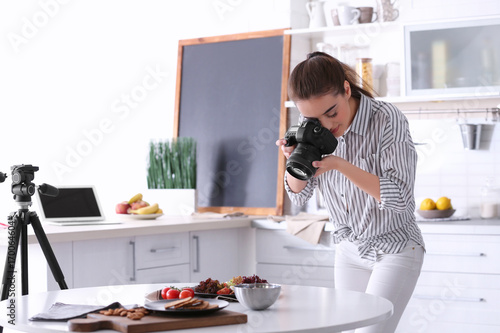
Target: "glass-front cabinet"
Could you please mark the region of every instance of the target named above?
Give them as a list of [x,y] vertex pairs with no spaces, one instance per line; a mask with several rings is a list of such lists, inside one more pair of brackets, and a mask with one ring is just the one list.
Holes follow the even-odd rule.
[[456,21],[410,25],[404,27],[405,39],[405,89],[406,96],[420,96],[467,97],[475,97],[498,96],[500,91],[500,18],[490,18],[465,21]]

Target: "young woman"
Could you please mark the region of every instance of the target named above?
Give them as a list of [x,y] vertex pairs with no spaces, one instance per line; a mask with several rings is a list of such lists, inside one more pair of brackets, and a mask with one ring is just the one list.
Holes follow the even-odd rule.
[[[303,206],[317,187],[322,194],[330,219],[334,226],[334,240],[336,244],[335,271],[335,288],[365,292],[386,298],[393,303],[394,312],[391,318],[381,323],[357,330],[355,332],[394,332],[402,314],[412,294],[421,270],[424,252],[424,241],[415,220],[414,184],[417,155],[410,134],[406,117],[393,105],[374,99],[369,91],[360,87],[357,74],[348,66],[325,53],[314,52],[294,68],[289,79],[289,95],[299,110],[302,118],[315,118],[338,139],[338,146],[333,154],[324,156],[320,161],[314,161],[313,166],[318,168],[314,176],[305,182],[286,173],[285,185],[287,193],[294,204]],[[280,139],[276,143],[282,150],[287,159],[295,147],[285,147],[286,140]]]

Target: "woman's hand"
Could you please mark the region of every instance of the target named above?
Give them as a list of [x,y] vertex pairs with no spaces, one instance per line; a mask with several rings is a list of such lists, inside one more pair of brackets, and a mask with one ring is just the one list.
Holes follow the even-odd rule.
[[337,170],[339,165],[343,159],[337,156],[331,155],[329,155],[325,157],[320,161],[315,161],[311,164],[315,167],[318,168],[315,174],[315,178],[316,177],[330,170]]
[[284,139],[280,139],[276,141],[276,145],[280,147],[287,160],[295,149],[295,146],[292,146],[288,147],[284,145],[288,142]]

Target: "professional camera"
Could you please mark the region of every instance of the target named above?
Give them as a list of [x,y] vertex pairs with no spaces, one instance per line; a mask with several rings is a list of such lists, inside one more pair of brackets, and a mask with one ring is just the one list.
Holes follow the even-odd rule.
[[330,154],[334,152],[338,144],[337,140],[329,130],[321,126],[321,123],[316,119],[310,118],[303,121],[301,125],[291,126],[285,134],[285,138],[287,142],[285,146],[297,146],[287,161],[286,166],[287,172],[299,180],[307,180],[314,176],[317,169],[311,165],[313,161],[321,160],[322,155],[326,154]]

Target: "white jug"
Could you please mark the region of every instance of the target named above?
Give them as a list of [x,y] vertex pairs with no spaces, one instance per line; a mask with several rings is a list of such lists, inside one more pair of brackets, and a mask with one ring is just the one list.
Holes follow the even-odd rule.
[[310,21],[309,22],[309,28],[318,28],[326,26],[326,22],[325,20],[323,6],[323,2],[313,2],[315,1],[306,3],[306,9],[308,13]]
[[379,21],[382,22],[387,22],[396,20],[399,16],[399,12],[398,9],[394,8],[394,6],[396,2],[396,0],[395,0],[391,2],[391,0],[377,0],[377,16]]

